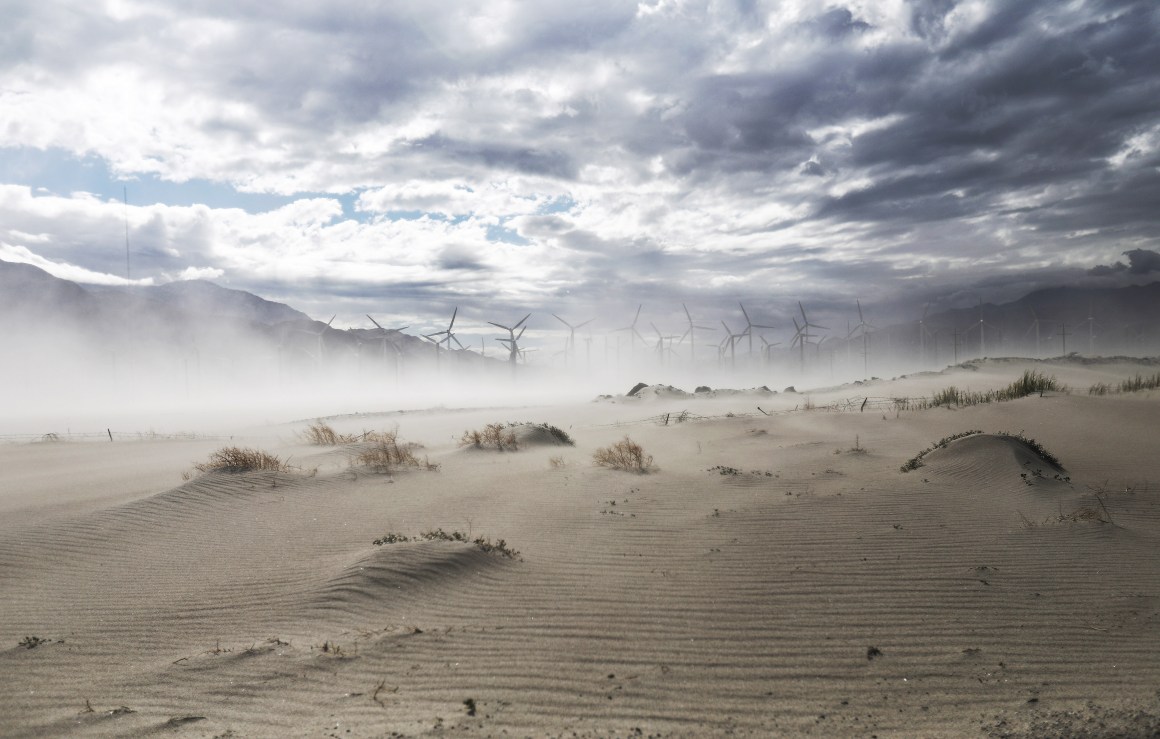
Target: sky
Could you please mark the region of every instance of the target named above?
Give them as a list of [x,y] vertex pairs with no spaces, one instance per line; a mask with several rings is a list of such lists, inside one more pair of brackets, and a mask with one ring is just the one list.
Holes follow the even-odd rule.
[[899,319],[930,300],[938,308],[1014,299],[1035,288],[1062,284],[1115,285],[1156,279],[1160,231],[1160,5],[1152,0],[869,0],[828,5],[802,1],[569,0],[411,2],[252,0],[0,0],[0,259],[30,263],[77,282],[150,284],[201,278],[278,300],[341,327],[367,327],[366,312],[389,324],[439,328],[457,306],[461,323],[512,322],[533,311],[532,326],[562,328],[549,314],[604,327],[625,325],[641,303],[645,319],[679,330],[685,302],[700,322],[740,321],[739,300],[758,321],[786,327],[797,300],[829,315],[852,312],[858,299],[870,314]]

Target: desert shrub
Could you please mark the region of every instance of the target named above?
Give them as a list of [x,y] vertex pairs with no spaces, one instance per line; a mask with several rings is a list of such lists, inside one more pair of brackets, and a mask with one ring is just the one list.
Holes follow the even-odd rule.
[[380,473],[389,473],[403,468],[424,469],[435,472],[439,466],[426,459],[420,460],[415,453],[417,445],[401,442],[394,431],[382,431],[365,435],[370,444],[355,453],[352,459],[352,464],[357,464]]
[[560,444],[568,446],[575,446],[575,442],[569,434],[560,428],[550,424],[544,423],[527,424],[542,429],[547,432]]
[[984,433],[980,430],[971,430],[950,435],[941,439],[919,453],[901,466],[901,472],[905,473],[919,468],[924,465],[923,458],[928,454],[939,448],[944,448],[953,441],[970,436]]
[[432,541],[452,541],[467,542],[469,537],[461,531],[446,532],[441,528],[424,532],[419,535],[421,539]]
[[338,433],[331,426],[319,420],[309,425],[301,434],[305,441],[311,444],[322,446],[333,446],[354,443],[360,439],[360,435],[342,434]]
[[561,456],[551,456],[548,461],[551,468],[556,469],[561,469],[566,467],[567,463],[565,459]]
[[489,538],[481,537],[470,539],[467,534],[457,530],[450,532],[439,528],[419,533],[417,537],[412,538],[396,533],[390,533],[373,541],[374,545],[381,545],[419,541],[442,541],[466,543],[471,543],[485,553],[513,559],[518,558],[520,552],[509,547],[504,539],[498,539],[493,543]]
[[268,471],[283,472],[289,470],[289,466],[277,456],[260,450],[233,446],[220,449],[212,453],[207,462],[195,465],[196,471],[204,473],[216,471],[236,473],[252,471]]
[[481,449],[486,448],[494,448],[498,451],[514,451],[518,449],[518,444],[515,433],[507,425],[500,423],[492,423],[487,425],[481,430],[471,430],[465,431],[459,442],[459,446],[468,446]]
[[1114,391],[1111,385],[1107,383],[1095,383],[1089,387],[1088,392],[1089,395],[1100,396],[1104,396]]
[[652,466],[653,460],[652,455],[646,455],[640,445],[625,436],[625,438],[608,447],[599,448],[593,454],[593,458],[596,464],[614,469],[642,473],[647,473]]

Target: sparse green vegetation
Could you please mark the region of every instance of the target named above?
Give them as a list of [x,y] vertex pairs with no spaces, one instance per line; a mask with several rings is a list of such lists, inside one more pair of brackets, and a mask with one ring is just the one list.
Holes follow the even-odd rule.
[[278,456],[256,449],[232,446],[220,449],[212,453],[207,462],[194,465],[196,470],[201,473],[218,472],[240,473],[254,471],[265,471],[284,472],[290,469],[287,463],[283,462]]
[[647,472],[652,468],[653,460],[652,456],[645,454],[641,446],[626,436],[622,440],[610,446],[597,449],[593,454],[593,458],[596,464],[618,470],[634,472],[642,474]]
[[1089,395],[1104,396],[1102,395],[1137,392],[1143,390],[1151,390],[1160,387],[1160,372],[1147,376],[1138,374],[1117,384],[1101,383],[1096,383],[1090,386],[1088,390]]
[[970,430],[945,437],[919,453],[901,466],[901,472],[905,473],[919,468],[924,465],[923,457],[937,449],[944,448],[953,441],[970,436],[984,433],[980,430]]

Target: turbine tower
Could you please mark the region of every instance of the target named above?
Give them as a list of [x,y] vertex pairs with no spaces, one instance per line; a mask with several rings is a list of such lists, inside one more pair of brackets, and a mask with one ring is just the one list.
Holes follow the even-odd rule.
[[792,318],[796,330],[790,346],[798,346],[800,351],[800,361],[801,371],[804,375],[805,357],[806,346],[812,342],[809,340],[817,334],[810,334],[809,328],[813,328],[821,330],[830,330],[826,327],[813,324],[808,320],[803,304],[798,300],[803,323],[799,325],[795,317]]
[[695,342],[695,330],[715,330],[711,327],[696,325],[689,312],[686,305],[682,302],[682,307],[686,315],[688,322],[688,327],[682,336],[681,341],[687,336],[690,341],[690,361],[695,363],[696,359]]
[[596,319],[589,319],[579,324],[573,325],[556,314],[552,313],[551,315],[566,326],[569,330],[569,336],[565,346],[565,356],[566,360],[570,353],[574,359],[575,350],[575,335],[576,329],[581,328]]
[[496,339],[498,341],[507,345],[509,352],[509,361],[511,364],[514,372],[521,354],[518,342],[527,328],[524,324],[531,315],[530,313],[522,318],[511,327],[494,322],[488,321],[489,324],[509,332],[509,337]]

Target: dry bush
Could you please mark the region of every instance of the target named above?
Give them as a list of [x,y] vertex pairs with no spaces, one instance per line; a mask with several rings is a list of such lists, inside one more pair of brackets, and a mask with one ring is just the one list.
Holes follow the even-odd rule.
[[622,440],[610,446],[597,449],[593,454],[593,458],[596,464],[614,469],[642,473],[648,472],[652,468],[653,460],[652,455],[646,455],[640,445],[626,436]]
[[400,442],[395,432],[391,431],[369,433],[365,436],[370,442],[370,446],[356,453],[352,459],[352,464],[357,464],[381,473],[390,473],[399,469],[412,468],[433,471],[438,469],[438,465],[430,462],[426,459],[420,460],[413,451],[419,447],[413,444]]
[[562,456],[553,456],[549,458],[549,466],[554,469],[561,469],[566,467],[567,463]]
[[494,448],[498,451],[514,451],[518,449],[518,444],[515,433],[512,429],[500,423],[489,423],[481,430],[466,430],[459,441],[459,446],[470,446],[478,449],[489,448]]
[[333,446],[354,443],[360,439],[359,435],[340,434],[327,424],[319,420],[309,426],[301,435],[308,443],[321,446]]
[[195,465],[197,471],[203,473],[218,471],[235,473],[253,471],[268,471],[283,472],[289,470],[289,466],[278,457],[263,451],[255,449],[238,447],[225,447],[212,453],[207,462]]

